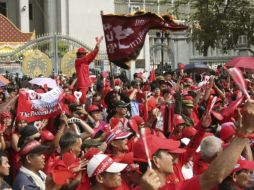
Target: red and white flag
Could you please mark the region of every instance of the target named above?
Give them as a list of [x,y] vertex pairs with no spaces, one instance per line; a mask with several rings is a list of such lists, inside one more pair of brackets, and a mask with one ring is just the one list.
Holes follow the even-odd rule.
[[240,69],[235,67],[236,68],[231,68],[227,69],[230,75],[239,88],[243,92],[247,99],[250,99],[250,95],[248,94],[246,82],[245,81],[241,70]]
[[174,31],[187,29],[187,26],[177,24],[170,15],[166,15],[162,17],[154,13],[146,12],[147,13],[139,12],[137,14],[131,15],[113,15],[115,14],[102,15],[103,30],[104,30],[107,52],[109,60],[118,66],[125,69],[130,69],[129,65],[130,61],[135,60],[138,56],[143,46],[147,32],[152,29],[174,30]]
[[46,93],[36,93],[35,91],[31,90],[23,89],[19,91],[18,105],[17,114],[22,116],[25,117],[28,123],[35,121],[49,118],[57,115],[61,113],[60,101],[63,93],[63,91],[60,87],[56,87],[50,91]]

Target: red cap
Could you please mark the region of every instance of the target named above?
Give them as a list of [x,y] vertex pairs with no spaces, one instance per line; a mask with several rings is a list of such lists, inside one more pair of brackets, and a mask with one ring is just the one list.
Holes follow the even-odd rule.
[[224,127],[222,124],[222,127],[220,131],[220,138],[224,141],[225,141],[230,138],[236,133],[232,125],[234,124],[228,124],[230,123],[232,122],[228,122],[228,123],[227,125],[225,122]]
[[88,108],[88,112],[90,113],[96,111],[100,111],[99,107],[96,105],[90,105]]
[[[172,153],[182,153],[186,151],[187,150],[179,148],[181,142],[170,139],[162,138],[153,135],[149,135],[145,137],[147,138],[146,139],[149,151],[149,158],[151,159],[154,153],[159,150],[167,150]],[[134,160],[142,162],[147,162],[147,159],[143,142],[142,138],[140,138],[134,145],[133,150],[134,156]]]
[[254,170],[254,162],[252,161],[245,160],[241,159],[239,159],[232,172],[237,172],[241,170]]
[[82,47],[78,49],[77,52],[78,53],[87,53],[87,50],[84,48]]
[[120,86],[121,82],[121,80],[119,79],[115,79],[114,82],[115,86]]
[[182,116],[178,114],[174,114],[173,117],[173,122],[174,126],[179,126],[177,125],[185,124],[185,122]]
[[97,154],[102,153],[102,151],[97,148],[93,147],[91,148],[85,153],[84,157],[88,160],[90,160],[93,156]]
[[52,141],[54,138],[54,136],[50,131],[46,130],[42,130],[40,133],[42,142],[48,141]]
[[46,151],[47,149],[47,147],[42,145],[41,144],[41,143],[35,140],[33,140],[28,142],[21,148],[20,152],[20,156],[24,156],[30,153],[42,153]]
[[184,69],[185,67],[185,65],[181,63],[178,64],[178,69]]
[[129,137],[132,133],[128,131],[123,131],[117,127],[113,129],[108,135],[108,136],[106,140],[107,143],[110,143],[115,140],[125,139]]
[[183,102],[184,106],[189,107],[194,107],[193,101],[193,97],[191,96],[184,96],[183,98]]

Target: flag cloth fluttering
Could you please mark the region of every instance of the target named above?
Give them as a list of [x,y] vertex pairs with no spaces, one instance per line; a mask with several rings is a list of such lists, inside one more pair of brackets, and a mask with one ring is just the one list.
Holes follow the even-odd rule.
[[174,22],[173,17],[168,15],[160,16],[154,13],[146,12],[138,12],[133,15],[115,15],[111,14],[105,15],[102,14],[102,18],[103,28],[105,36],[106,47],[108,55],[109,60],[118,66],[125,69],[129,69],[130,61],[135,60],[138,56],[143,46],[147,32],[152,29],[157,29],[177,31],[187,29],[187,26],[178,24]]

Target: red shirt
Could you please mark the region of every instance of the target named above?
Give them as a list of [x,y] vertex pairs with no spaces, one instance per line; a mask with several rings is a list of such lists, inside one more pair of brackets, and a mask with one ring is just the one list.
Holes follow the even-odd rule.
[[178,183],[174,184],[167,184],[160,188],[160,190],[187,190],[189,189],[198,190],[202,189],[200,188],[199,177],[197,176],[194,177],[188,180],[182,181]]
[[77,78],[77,87],[80,88],[86,88],[90,86],[91,82],[89,76],[89,65],[95,58],[99,50],[98,48],[95,48],[93,51],[81,58],[77,58],[75,61],[75,66]]

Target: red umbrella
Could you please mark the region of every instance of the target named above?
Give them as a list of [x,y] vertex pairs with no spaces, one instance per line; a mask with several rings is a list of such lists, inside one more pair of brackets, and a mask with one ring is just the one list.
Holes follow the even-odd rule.
[[235,67],[247,69],[251,69],[254,70],[254,57],[239,57],[235,58],[231,60],[224,65],[227,67]]

